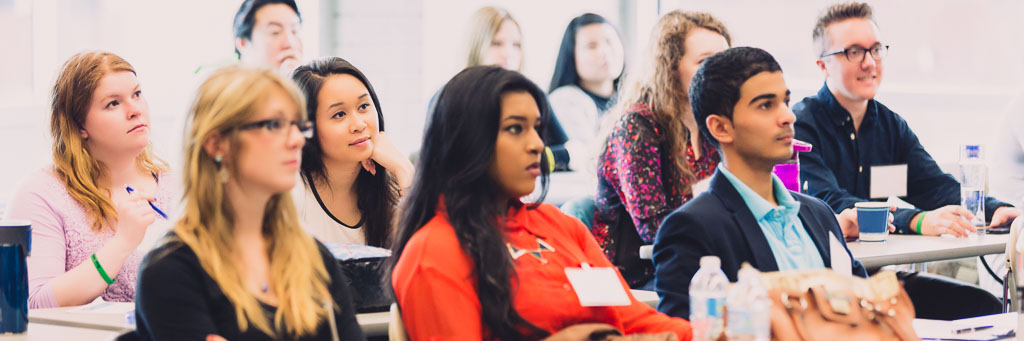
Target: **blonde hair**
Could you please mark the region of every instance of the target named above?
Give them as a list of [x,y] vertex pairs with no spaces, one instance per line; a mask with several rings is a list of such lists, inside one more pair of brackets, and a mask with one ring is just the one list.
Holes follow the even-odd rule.
[[175,238],[189,247],[197,256],[203,268],[234,306],[240,330],[245,331],[250,323],[268,335],[274,335],[283,328],[293,338],[315,333],[318,325],[329,314],[322,304],[332,298],[327,286],[330,280],[316,243],[301,227],[293,202],[287,191],[273,195],[267,204],[263,219],[262,233],[268,242],[267,252],[270,260],[270,276],[276,282],[271,288],[280,301],[271,326],[257,300],[246,288],[234,257],[235,245],[232,236],[235,218],[222,183],[217,176],[220,165],[203,147],[204,141],[217,134],[230,141],[232,154],[224,157],[232,161],[224,164],[237,164],[238,153],[246,147],[240,143],[235,128],[251,119],[270,91],[280,88],[289,94],[300,118],[305,117],[305,105],[301,95],[294,85],[270,71],[229,67],[215,73],[201,85],[190,113],[191,124],[186,136],[184,185],[185,195],[184,217],[174,226]]
[[818,18],[812,33],[812,40],[819,51],[819,54],[823,54],[828,46],[830,37],[827,35],[828,27],[834,23],[856,18],[869,20],[877,27],[871,6],[866,3],[858,2],[849,2],[830,5]]
[[622,98],[605,125],[604,134],[606,140],[611,127],[610,123],[616,121],[634,105],[643,104],[649,107],[657,122],[664,131],[659,142],[664,142],[671,148],[666,155],[671,155],[679,175],[683,177],[685,186],[689,187],[694,176],[685,159],[685,146],[690,136],[699,132],[689,132],[683,124],[684,120],[693,118],[684,117],[689,111],[688,89],[679,76],[678,66],[686,52],[685,41],[689,33],[698,28],[703,28],[722,35],[731,47],[731,38],[724,24],[708,13],[674,10],[662,16],[653,28],[646,57],[638,64],[645,66],[637,73],[627,76],[630,80]]
[[[110,190],[100,188],[98,181],[109,172],[105,165],[90,154],[80,132],[84,127],[94,92],[105,75],[115,72],[130,72],[135,74],[135,69],[126,61],[113,53],[96,51],[75,54],[65,62],[54,85],[52,94],[50,128],[52,142],[54,169],[55,173],[73,199],[82,205],[88,218],[92,220],[91,230],[95,232],[100,232],[107,228],[114,231],[114,226],[107,223],[117,221],[118,216],[110,196]],[[151,142],[136,158],[136,165],[139,170],[155,174],[166,172],[169,168],[166,163],[153,154]]]
[[[491,43],[493,39],[505,21],[510,21],[521,31],[520,26],[507,10],[490,6],[486,6],[477,10],[474,14],[471,20],[471,25],[467,31],[470,35],[468,41],[468,51],[467,67],[482,65],[483,52]],[[522,61],[516,71],[522,71]]]

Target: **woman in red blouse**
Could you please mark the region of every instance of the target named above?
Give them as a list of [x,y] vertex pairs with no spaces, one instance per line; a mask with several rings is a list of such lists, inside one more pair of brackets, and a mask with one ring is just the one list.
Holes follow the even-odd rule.
[[592,232],[608,257],[619,269],[631,287],[648,289],[654,274],[652,262],[639,257],[639,246],[652,244],[662,220],[671,212],[693,197],[693,185],[714,173],[720,158],[715,149],[700,138],[688,99],[690,80],[702,61],[710,55],[731,47],[730,37],[723,23],[706,13],[683,12],[677,10],[665,14],[654,27],[650,41],[653,45],[647,58],[648,68],[630,81],[617,109],[618,116],[606,140],[597,167],[598,183]]
[[543,339],[573,326],[590,323],[605,324],[623,334],[656,334],[663,339],[690,340],[691,330],[688,321],[663,315],[631,296],[623,278],[614,270],[610,282],[629,297],[622,306],[582,306],[565,270],[587,265],[597,268],[612,268],[599,246],[579,220],[565,215],[551,204],[524,204],[518,198],[533,192],[538,176],[546,188],[548,166],[541,156],[544,146],[540,131],[549,118],[545,96],[537,86],[518,73],[491,66],[477,66],[461,71],[441,91],[435,116],[427,128],[413,188],[408,195],[394,250],[395,259],[390,280],[411,340]]

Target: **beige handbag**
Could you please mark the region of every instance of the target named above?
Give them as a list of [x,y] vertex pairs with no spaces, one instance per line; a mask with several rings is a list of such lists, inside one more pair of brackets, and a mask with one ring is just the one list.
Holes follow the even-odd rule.
[[762,273],[762,281],[772,302],[771,313],[771,334],[773,340],[814,340],[829,341],[852,340],[920,340],[913,329],[912,322],[915,316],[913,304],[892,271],[882,271],[867,279],[839,274],[829,269],[823,270]]

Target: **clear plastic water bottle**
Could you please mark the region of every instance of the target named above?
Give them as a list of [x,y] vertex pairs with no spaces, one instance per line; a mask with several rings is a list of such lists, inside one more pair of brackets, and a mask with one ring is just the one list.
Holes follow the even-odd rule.
[[987,182],[987,167],[983,160],[982,147],[979,145],[963,145],[961,149],[960,157],[959,161],[960,175],[959,181],[961,186],[961,205],[975,216],[971,222],[977,229],[977,236],[982,236],[986,234],[985,225],[985,190]]
[[717,256],[703,256],[700,260],[700,267],[691,280],[689,288],[690,308],[690,320],[693,331],[693,341],[716,340],[723,330],[723,312],[729,281],[725,274],[721,269],[720,260]]
[[760,272],[745,262],[738,274],[738,281],[728,292],[726,303],[727,320],[726,327],[726,334],[729,341],[770,341],[770,308],[771,302],[764,287],[760,281]]

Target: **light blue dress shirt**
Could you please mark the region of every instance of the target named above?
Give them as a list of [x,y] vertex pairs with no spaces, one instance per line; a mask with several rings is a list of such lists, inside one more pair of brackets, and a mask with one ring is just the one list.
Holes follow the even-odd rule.
[[780,271],[803,269],[817,269],[824,268],[823,260],[817,248],[808,234],[799,217],[800,202],[795,200],[777,176],[772,175],[773,189],[776,200],[781,206],[774,206],[729,172],[724,165],[719,165],[718,171],[722,173],[739,193],[742,198],[759,225],[774,255]]

